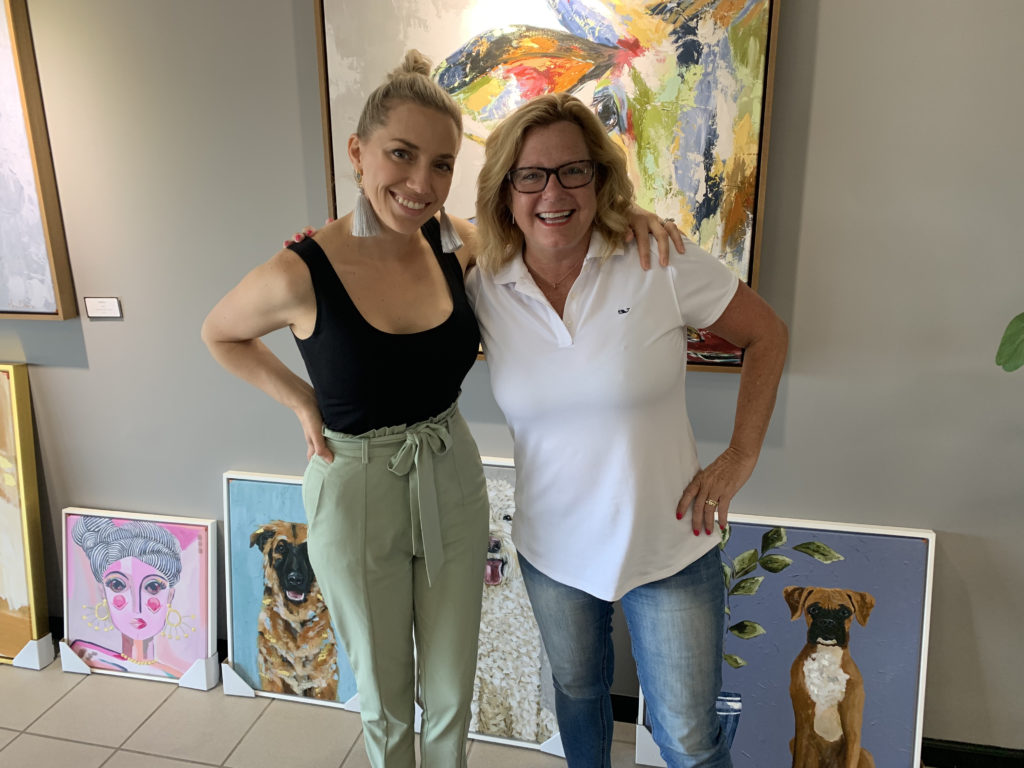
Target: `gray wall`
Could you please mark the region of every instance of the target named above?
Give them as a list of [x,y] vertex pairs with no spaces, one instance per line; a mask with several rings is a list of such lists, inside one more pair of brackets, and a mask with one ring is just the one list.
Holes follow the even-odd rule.
[[[968,8],[948,0],[788,0],[781,21],[760,290],[791,325],[792,351],[760,467],[733,507],[744,513],[930,528],[938,532],[925,736],[1020,748],[1020,650],[1024,473],[1024,373],[1005,374],[992,361],[1005,322],[1024,309],[1024,261],[1017,231],[1024,164],[1018,129],[1024,118],[1018,49],[1024,6],[1014,0],[980,0]],[[304,442],[291,414],[218,369],[198,339],[205,311],[249,269],[272,255],[286,234],[326,216],[312,3],[185,0],[29,0],[77,295],[122,297],[124,321],[0,321],[0,360],[29,362],[41,462],[49,589],[54,614],[60,612],[59,514],[68,505],[220,517],[220,474],[227,469],[300,473]],[[689,407],[705,460],[727,442],[738,381],[732,375],[699,373],[689,377]],[[490,394],[486,366],[479,363],[466,382],[462,405],[485,454],[510,455],[510,440]],[[290,339],[278,334],[270,342],[292,365],[299,362]]]

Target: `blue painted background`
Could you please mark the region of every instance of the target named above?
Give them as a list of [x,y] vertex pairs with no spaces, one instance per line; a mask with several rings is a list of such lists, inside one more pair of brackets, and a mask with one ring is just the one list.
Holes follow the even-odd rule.
[[[759,622],[768,633],[746,641],[726,632],[724,651],[742,657],[748,665],[736,670],[723,662],[723,690],[742,693],[743,708],[731,754],[736,768],[790,765],[789,742],[794,736],[794,717],[789,693],[790,667],[806,641],[807,626],[803,617],[790,621],[790,610],[781,592],[789,585],[830,587],[869,592],[877,601],[865,627],[852,621],[849,649],[864,678],[866,700],[862,741],[879,767],[910,768],[914,752],[920,671],[928,547],[928,539],[909,536],[838,532],[788,526],[786,545],[768,552],[788,556],[795,562],[777,575],[760,568],[748,575],[766,577],[756,595],[729,597],[732,615],[726,619],[728,627],[744,619]],[[723,561],[755,547],[761,556],[761,536],[774,526],[736,521]],[[793,545],[814,540],[828,545],[846,559],[827,565],[792,549]]]
[[[232,646],[229,650],[234,669],[254,690],[260,690],[256,644],[258,619],[263,593],[263,555],[249,544],[250,536],[260,526],[273,520],[305,524],[306,520],[298,478],[293,482],[228,478],[228,508],[226,518],[226,539],[230,560],[229,620],[232,627]],[[337,646],[339,675],[338,702],[345,702],[356,694],[356,684],[349,660],[339,642]]]

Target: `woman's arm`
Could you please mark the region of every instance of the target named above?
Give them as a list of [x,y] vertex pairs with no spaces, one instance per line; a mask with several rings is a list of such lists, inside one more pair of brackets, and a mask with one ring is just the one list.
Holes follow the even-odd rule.
[[288,326],[300,335],[309,335],[315,321],[315,299],[308,270],[298,256],[285,249],[267,262],[253,270],[212,309],[202,325],[202,337],[216,361],[233,374],[252,384],[295,412],[301,424],[307,445],[307,459],[315,452],[329,462],[333,459],[322,436],[322,420],[312,387],[283,364],[260,339],[264,334]]
[[677,518],[681,519],[689,505],[693,505],[693,529],[696,536],[703,530],[711,535],[716,509],[720,528],[726,528],[730,501],[752,474],[760,453],[773,409],[788,345],[788,330],[783,322],[766,302],[745,284],[739,283],[736,293],[719,319],[709,327],[712,332],[745,350],[743,361],[733,433],[729,447],[706,468],[697,473],[685,490],[677,507]]

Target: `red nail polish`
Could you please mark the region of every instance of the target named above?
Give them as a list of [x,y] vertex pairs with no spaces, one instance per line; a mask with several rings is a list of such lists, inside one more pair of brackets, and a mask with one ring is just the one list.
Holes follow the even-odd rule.
[[694,530],[693,532],[694,536],[699,536],[700,532],[699,530]]
[[707,535],[711,535],[712,531],[710,528],[706,528],[705,531]]

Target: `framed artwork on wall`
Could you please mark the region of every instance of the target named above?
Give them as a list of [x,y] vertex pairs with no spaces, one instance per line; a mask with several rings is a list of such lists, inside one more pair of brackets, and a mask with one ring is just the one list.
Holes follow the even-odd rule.
[[[211,659],[216,670],[216,595],[217,553],[216,520],[133,513],[72,507],[63,510],[64,590],[65,638],[61,647],[65,671],[82,671],[180,683],[193,669],[207,668]],[[76,656],[88,669],[68,665]],[[206,685],[190,686],[209,688],[217,681],[215,677]],[[75,655],[65,658],[65,647]]]
[[302,498],[301,477],[230,472],[224,474],[228,639],[229,664],[235,675],[256,695],[355,709],[359,708],[354,673],[338,637],[306,552],[307,524]]
[[[676,220],[682,232],[755,288],[758,274],[778,8],[779,0],[715,0],[688,4],[656,3],[645,0],[596,0],[587,3],[562,0],[453,0],[442,7],[419,0],[398,0],[383,6],[344,0],[320,0],[321,75],[330,211],[349,210],[356,196],[346,146],[366,97],[401,60],[406,49],[418,48],[436,64],[433,76],[454,98],[463,111],[465,135],[447,207],[454,215],[474,217],[475,179],[483,160],[483,142],[501,119],[530,98],[548,92],[571,92],[590,105],[625,153],[640,205]],[[741,365],[742,352],[702,329],[690,330],[689,364],[725,371]],[[375,32],[382,28],[398,31],[383,38]]]
[[67,319],[77,315],[72,279],[33,46],[26,0],[3,0],[4,12],[0,19],[0,112],[0,235],[0,318],[41,319]]
[[[791,764],[792,750],[832,756],[821,765],[841,765],[838,755],[845,745],[858,742],[878,766],[918,766],[920,761],[935,538],[933,531],[733,515],[722,548],[723,574],[727,593],[722,694],[718,707],[736,768]],[[644,721],[643,698],[637,735],[637,763],[664,766]]]
[[483,461],[490,505],[490,529],[487,562],[483,576],[483,596],[479,644],[470,729],[470,737],[539,749],[549,753],[562,755],[554,709],[554,697],[549,666],[518,563],[511,532],[515,509],[515,470],[510,460],[484,457]]
[[11,663],[26,646],[48,635],[48,615],[44,580],[34,438],[27,366],[1,364],[0,369],[0,662]]

